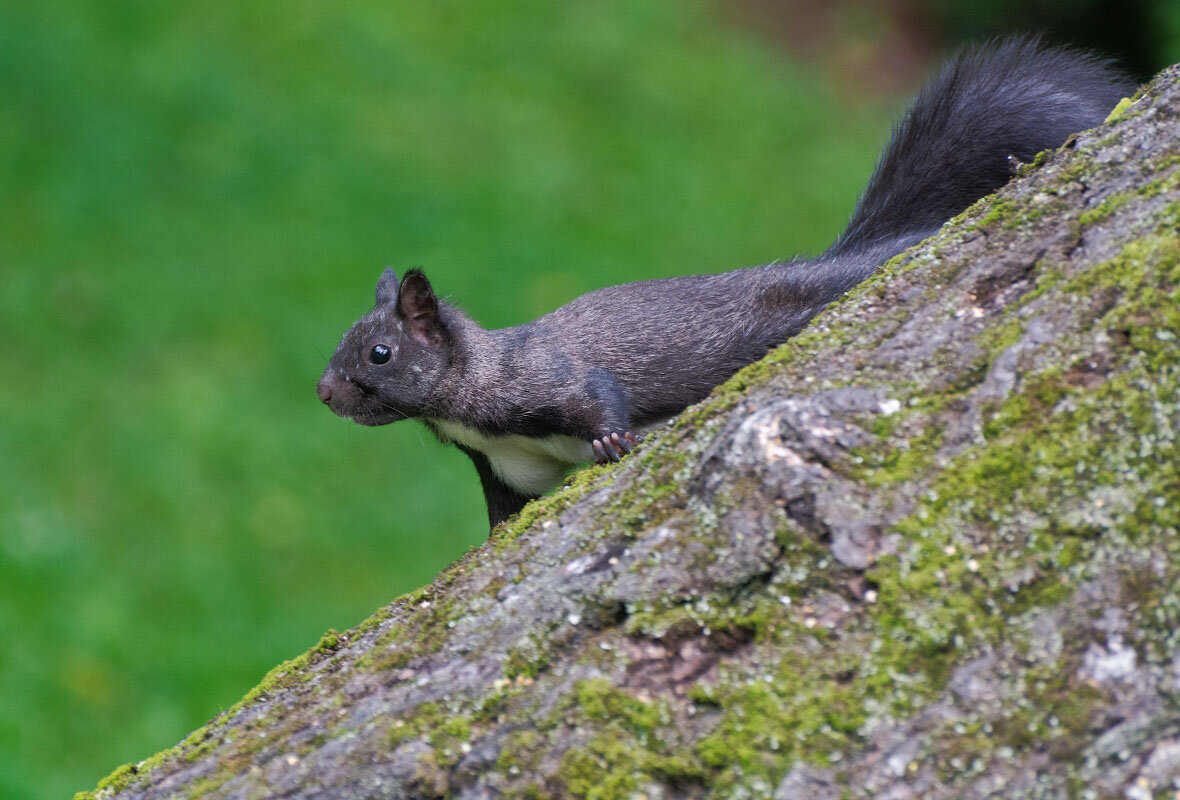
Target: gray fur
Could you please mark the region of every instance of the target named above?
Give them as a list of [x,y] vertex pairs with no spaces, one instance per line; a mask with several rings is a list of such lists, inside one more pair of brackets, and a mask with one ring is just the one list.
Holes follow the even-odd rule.
[[[1040,150],[1060,145],[1070,133],[1096,125],[1132,86],[1106,63],[1084,53],[1043,47],[1036,39],[1014,37],[960,52],[922,92],[892,135],[846,230],[823,256],[715,274],[642,281],[595,290],[527,324],[498,330],[485,330],[456,308],[437,299],[423,273],[412,269],[399,284],[388,268],[376,286],[377,305],[347,332],[317,387],[321,398],[337,413],[369,426],[420,417],[445,441],[452,441],[473,459],[483,485],[492,526],[540,494],[537,475],[560,475],[589,450],[568,446],[570,439],[586,442],[658,423],[706,396],[713,387],[801,330],[823,306],[872,274],[879,264],[934,232],[946,220],[1008,180],[1010,156],[1025,162]],[[370,358],[377,344],[389,348],[390,360],[379,365]]]

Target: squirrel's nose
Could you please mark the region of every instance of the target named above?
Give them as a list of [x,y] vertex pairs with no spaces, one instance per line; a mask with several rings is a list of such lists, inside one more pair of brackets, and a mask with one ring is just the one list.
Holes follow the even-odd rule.
[[317,395],[322,402],[326,404],[329,403],[332,397],[332,390],[326,378],[320,380],[317,385]]

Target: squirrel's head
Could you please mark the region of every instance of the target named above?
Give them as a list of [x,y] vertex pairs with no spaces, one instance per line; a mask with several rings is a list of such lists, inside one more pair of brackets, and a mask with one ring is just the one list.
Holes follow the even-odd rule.
[[420,269],[409,270],[400,283],[392,269],[386,268],[377,283],[375,307],[355,323],[344,335],[317,386],[317,394],[336,414],[366,425],[380,425],[422,415],[425,404],[448,363],[453,343],[430,283]]

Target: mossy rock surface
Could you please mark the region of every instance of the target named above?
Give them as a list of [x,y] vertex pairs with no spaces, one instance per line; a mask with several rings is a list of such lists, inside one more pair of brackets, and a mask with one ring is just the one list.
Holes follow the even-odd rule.
[[309,652],[277,668],[248,697],[171,750],[113,773],[92,793],[98,797],[577,797],[922,798],[1170,796],[1180,782],[1180,69],[1172,67],[1104,124],[1029,165],[1007,188],[973,207],[822,314],[802,335],[734,378],[615,468],[585,470],[555,495],[531,506],[422,590],[401,598],[352,631],[328,634]]

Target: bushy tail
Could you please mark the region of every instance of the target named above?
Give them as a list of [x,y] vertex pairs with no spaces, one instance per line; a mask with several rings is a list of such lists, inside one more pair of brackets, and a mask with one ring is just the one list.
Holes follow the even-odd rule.
[[1117,70],[1113,63],[1081,51],[1044,46],[1037,37],[1013,36],[959,51],[921,91],[892,135],[843,235],[830,247],[829,256],[860,249],[875,249],[888,241],[898,241],[897,251],[933,233],[940,225],[978,199],[1005,184],[1011,176],[1010,156],[1021,162],[1029,162],[1038,151],[1060,146],[1071,133],[1099,125],[1119,100],[1133,92],[1134,84]]

